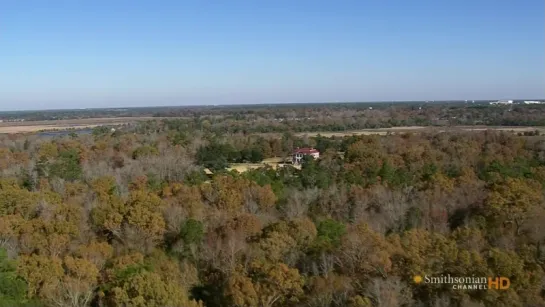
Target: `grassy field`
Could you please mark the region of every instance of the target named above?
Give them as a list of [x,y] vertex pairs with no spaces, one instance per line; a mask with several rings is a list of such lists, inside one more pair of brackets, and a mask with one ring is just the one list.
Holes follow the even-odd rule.
[[[63,120],[39,121],[17,122],[0,122],[0,134],[27,133],[50,130],[82,129],[95,127],[105,125],[120,125],[143,121],[164,119],[161,117],[114,117],[110,118],[91,118]],[[525,132],[539,130],[541,134],[545,133],[545,127],[509,127],[487,126],[468,126],[438,127],[408,126],[406,127],[401,127],[383,128],[336,132],[307,132],[295,133],[300,137],[304,136],[313,137],[319,135],[326,137],[340,137],[352,135],[385,135],[389,133],[425,132],[466,131],[500,130],[504,131]],[[284,161],[277,161],[273,163],[279,163]]]
[[305,132],[297,133],[296,136],[303,137],[303,136],[312,137],[320,135],[326,137],[341,137],[355,135],[382,135],[413,132],[439,132],[470,131],[483,131],[488,130],[507,131],[515,133],[524,132],[528,132],[538,130],[541,134],[545,133],[545,127],[517,127],[495,126],[465,126],[441,127],[409,126],[411,127],[398,127],[386,128],[368,129],[339,132]]
[[159,119],[156,117],[118,117],[114,118],[98,118],[76,119],[64,120],[42,121],[16,122],[0,122],[0,133],[8,134],[19,133],[27,133],[50,130],[82,129],[106,125],[121,125],[141,121],[152,120]]

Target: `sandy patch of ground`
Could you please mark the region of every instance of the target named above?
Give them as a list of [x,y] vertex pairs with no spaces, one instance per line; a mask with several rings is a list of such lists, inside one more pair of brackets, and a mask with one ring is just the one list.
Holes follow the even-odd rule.
[[297,169],[301,169],[301,165],[295,165],[284,163],[231,163],[227,169],[229,171],[236,171],[240,173],[241,173],[254,169],[258,169],[264,167],[269,166],[275,169],[289,165],[293,166]]
[[267,164],[257,163],[231,163],[227,169],[228,171],[232,171],[234,170],[240,172],[245,172],[252,169],[256,169],[267,166],[265,165]]

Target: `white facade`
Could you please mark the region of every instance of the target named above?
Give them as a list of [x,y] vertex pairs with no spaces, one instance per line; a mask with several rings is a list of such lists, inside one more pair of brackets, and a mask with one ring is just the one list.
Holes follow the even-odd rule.
[[305,156],[311,156],[315,159],[318,159],[320,155],[319,151],[318,151],[314,149],[301,149],[295,151],[292,156],[292,160],[293,164],[300,164]]

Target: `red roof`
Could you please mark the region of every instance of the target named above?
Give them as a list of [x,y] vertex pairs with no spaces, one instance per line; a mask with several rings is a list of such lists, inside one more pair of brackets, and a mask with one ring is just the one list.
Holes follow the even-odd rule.
[[295,150],[294,153],[299,153],[306,154],[319,153],[319,151],[313,148],[299,148]]

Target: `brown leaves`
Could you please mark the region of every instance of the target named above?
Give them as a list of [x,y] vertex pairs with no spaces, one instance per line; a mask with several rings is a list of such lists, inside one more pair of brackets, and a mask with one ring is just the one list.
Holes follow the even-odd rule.
[[142,243],[151,244],[151,247],[160,240],[165,232],[166,224],[162,214],[163,210],[163,201],[156,195],[144,190],[136,190],[131,193],[126,203],[123,203],[118,197],[112,196],[105,196],[103,192],[102,195],[107,198],[94,209],[92,213],[94,223],[101,228],[109,231],[118,236],[121,236],[122,230],[125,231],[125,239],[130,240],[131,243]]
[[38,152],[38,159],[45,159],[45,160],[57,158],[59,154],[57,144],[50,142],[43,142],[42,144],[41,142]]
[[99,271],[96,265],[92,262],[88,260],[80,258],[75,258],[70,256],[66,256],[64,260],[64,264],[68,276],[66,281],[69,283],[78,283],[92,285],[96,284]]
[[348,233],[342,238],[339,254],[339,259],[341,263],[341,268],[351,274],[361,278],[373,276],[380,276],[391,271],[392,267],[391,255],[393,251],[393,247],[387,242],[383,236],[373,231],[365,224],[360,224],[349,229]]
[[260,220],[256,216],[252,214],[242,214],[227,222],[222,232],[233,232],[243,234],[247,238],[256,235],[260,233],[262,228],[262,224]]
[[25,221],[20,215],[0,215],[0,242],[6,242],[10,240],[10,239],[14,239],[18,237],[21,228]]
[[93,296],[93,291],[97,284],[97,280],[99,273],[98,268],[92,263],[84,259],[70,257],[70,256],[65,257],[63,262],[59,257],[51,257],[36,255],[20,257],[18,263],[18,273],[27,281],[29,288],[29,297],[37,296],[46,302],[60,306],[87,306]]
[[214,180],[211,185],[205,183],[201,188],[204,199],[211,205],[217,209],[232,215],[239,213],[246,212],[251,213],[266,212],[275,206],[276,197],[270,186],[261,187],[255,183],[243,178],[236,178],[229,176],[219,176],[214,178]]
[[91,184],[91,188],[96,194],[97,198],[101,201],[108,201],[109,198],[115,195],[116,181],[114,177],[110,176],[100,177],[93,180]]
[[297,301],[298,297],[303,294],[303,286],[304,282],[297,269],[291,268],[283,263],[272,263],[255,261],[250,264],[247,272],[238,271],[233,273],[228,281],[227,288],[227,293],[231,300],[234,306],[262,306],[266,307],[275,306],[281,306],[289,301],[293,302]]
[[339,305],[345,302],[346,298],[354,291],[353,281],[350,277],[343,275],[337,275],[332,273],[325,276],[312,276],[308,281],[306,286],[309,288],[310,292],[308,296],[308,306],[316,307],[323,306]]
[[160,239],[165,231],[165,222],[161,214],[162,205],[162,201],[157,195],[140,191],[134,191],[131,195],[127,204],[127,212],[125,217],[128,224],[141,230],[146,237],[141,239],[148,240],[156,240]]
[[[257,184],[253,182],[248,182],[247,184],[245,201],[246,203],[246,208],[247,212],[256,213],[258,209],[261,212],[267,212],[269,209],[273,208],[277,200],[276,196],[272,190],[270,184],[262,187]],[[257,210],[253,209],[248,205],[254,202],[257,204]]]
[[33,192],[29,192],[28,190],[19,188],[15,182],[3,180],[0,184],[0,215],[18,214],[27,219],[33,217],[37,214],[37,210],[39,198],[39,194]]
[[273,261],[277,261],[282,259],[284,255],[297,246],[297,242],[288,234],[283,232],[272,231],[272,232],[267,233],[265,237],[260,239],[258,246],[262,252],[264,257]]
[[113,247],[105,242],[91,242],[90,244],[84,245],[79,246],[75,253],[79,257],[86,259],[94,264],[97,268],[102,269],[104,266],[107,260],[111,258],[113,254]]
[[226,292],[226,296],[230,298],[234,306],[247,307],[254,306],[258,306],[258,302],[259,302],[257,293],[250,277],[242,275],[238,272],[234,272],[229,278],[227,283]]
[[523,225],[527,220],[533,208],[542,208],[544,204],[544,198],[542,193],[540,192],[541,188],[540,184],[532,180],[508,178],[504,182],[495,184],[492,187],[485,202],[487,215],[494,218],[498,221],[514,225],[515,234],[519,235]]
[[255,261],[251,264],[249,273],[253,278],[254,282],[254,286],[260,302],[263,306],[272,306],[276,304],[280,304],[286,301],[297,301],[298,296],[303,295],[303,289],[304,281],[297,269],[288,267],[285,263],[272,263]]
[[404,232],[401,236],[400,241],[392,240],[393,246],[395,250],[401,257],[396,257],[398,261],[395,268],[401,276],[407,276],[410,278],[415,275],[426,274],[440,274],[448,263],[450,263],[452,257],[456,257],[456,246],[455,242],[447,240],[444,236],[421,229],[414,229]]
[[211,186],[206,185],[202,188],[206,195],[214,193],[215,195],[215,199],[207,198],[217,209],[231,213],[239,212],[243,205],[244,196],[242,192],[244,186],[241,182],[230,176],[222,176],[216,177]]
[[100,228],[112,232],[118,232],[121,227],[127,208],[121,199],[114,197],[105,202],[101,202],[98,206],[93,209],[91,214],[94,224]]
[[12,185],[8,185],[4,183],[0,188],[0,221],[2,221],[0,228],[0,240],[8,240],[11,247],[18,247],[22,252],[30,253],[37,251],[45,255],[56,256],[61,256],[66,250],[71,241],[80,233],[81,220],[83,215],[81,207],[70,204],[63,203],[60,195],[50,191],[46,191],[39,193],[31,192]]
[[51,292],[55,290],[63,276],[64,272],[62,266],[62,261],[58,258],[54,258],[41,255],[33,255],[31,256],[21,256],[18,258],[17,269],[18,274],[23,277],[28,284],[29,297],[33,297],[37,295],[43,297],[50,295]]
[[[135,253],[117,258],[113,261],[113,267],[109,269],[108,280],[110,287],[104,294],[105,296],[104,302],[108,306],[153,306],[157,307],[168,306],[184,306],[193,307],[202,306],[202,304],[188,298],[187,290],[195,281],[196,269],[184,265],[182,270],[177,263],[169,259],[163,254],[159,252],[154,254],[146,261],[141,254]],[[194,275],[191,279],[186,275]]]
[[108,297],[109,305],[114,306],[155,307],[169,306],[194,306],[195,302],[189,305],[189,301],[183,291],[173,283],[162,279],[160,275],[156,273],[147,271],[143,271],[129,276],[127,280],[122,280],[112,289],[111,293]]
[[176,183],[164,188],[162,194],[166,198],[164,201],[166,205],[164,206],[163,215],[167,225],[168,231],[174,233],[178,233],[182,224],[185,219],[190,218],[201,221],[204,217],[205,213],[205,208],[201,191],[198,186],[188,186]]

